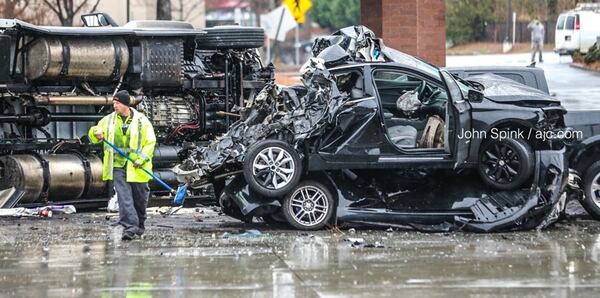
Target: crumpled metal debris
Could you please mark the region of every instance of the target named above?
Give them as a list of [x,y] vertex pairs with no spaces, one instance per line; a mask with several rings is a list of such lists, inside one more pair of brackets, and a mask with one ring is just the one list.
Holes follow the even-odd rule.
[[[245,153],[250,146],[260,140],[269,139],[285,140],[294,147],[306,139],[317,136],[323,132],[324,128],[333,123],[335,115],[345,99],[340,92],[333,77],[325,67],[323,60],[316,58],[312,58],[301,67],[303,89],[293,88],[281,88],[273,83],[267,85],[254,100],[247,102],[246,106],[241,110],[241,119],[232,125],[226,134],[212,142],[206,147],[199,148],[174,171],[178,172],[200,169],[202,175],[213,172],[227,163],[234,165],[243,161]],[[299,91],[304,94],[299,96]]]
[[[312,51],[314,56],[307,61],[300,70],[303,86],[296,86],[282,89],[273,83],[267,84],[255,99],[247,102],[240,112],[242,118],[231,126],[228,132],[205,147],[195,149],[187,159],[173,169],[178,176],[178,181],[187,183],[192,187],[204,177],[217,175],[238,170],[250,145],[265,139],[283,140],[296,148],[304,140],[319,136],[327,126],[333,124],[335,115],[346,100],[351,98],[352,86],[341,91],[344,80],[337,82],[327,69],[333,63],[340,63],[348,60],[359,61],[391,61],[383,55],[385,47],[381,39],[377,39],[372,31],[363,26],[355,26],[342,29],[330,36],[316,39]],[[346,83],[352,83],[351,78],[347,78]]]
[[381,39],[376,38],[374,32],[364,26],[352,26],[341,29],[329,36],[316,38],[312,48],[312,53],[314,57],[318,57],[322,59],[328,64],[334,64],[343,62],[343,58],[346,57],[352,61],[381,62],[387,61],[383,54],[384,45]]
[[22,207],[18,208],[0,208],[0,216],[25,217],[41,217],[45,218],[48,217],[52,217],[53,213],[57,213],[70,214],[76,213],[76,208],[72,205],[50,205],[42,207],[34,208],[26,208]]

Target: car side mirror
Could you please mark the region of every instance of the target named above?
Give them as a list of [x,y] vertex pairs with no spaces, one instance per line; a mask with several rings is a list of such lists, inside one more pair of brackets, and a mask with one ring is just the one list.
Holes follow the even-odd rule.
[[91,14],[86,14],[81,16],[81,19],[85,27],[102,27],[107,26],[118,27],[118,25],[108,14],[104,13],[93,13]]
[[467,98],[469,102],[473,102],[477,103],[482,102],[484,97],[484,93],[480,91],[472,89],[469,89]]

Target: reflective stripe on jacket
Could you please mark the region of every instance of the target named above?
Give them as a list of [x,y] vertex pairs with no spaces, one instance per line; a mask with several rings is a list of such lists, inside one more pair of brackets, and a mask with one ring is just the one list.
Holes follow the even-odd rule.
[[[151,122],[141,113],[131,107],[133,115],[129,131],[130,135],[128,148],[122,148],[132,159],[141,162],[146,170],[152,171],[152,160],[156,139],[154,131]],[[97,125],[90,128],[88,135],[93,144],[101,142],[95,136],[96,131],[102,131],[104,137],[108,141],[114,144],[115,129],[121,129],[115,126],[117,114],[113,112],[100,120]],[[103,172],[103,180],[113,180],[114,157],[117,152],[105,143],[104,145]],[[127,162],[126,168],[127,176],[127,182],[137,182],[142,183],[150,181],[151,177],[141,169],[136,169],[131,162]]]

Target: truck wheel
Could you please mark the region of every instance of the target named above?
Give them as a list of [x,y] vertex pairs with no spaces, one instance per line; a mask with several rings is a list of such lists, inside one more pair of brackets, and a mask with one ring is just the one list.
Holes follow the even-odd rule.
[[291,146],[284,142],[276,140],[263,140],[250,147],[244,159],[243,170],[244,177],[249,186],[258,193],[267,197],[282,197],[288,193],[299,182],[302,171],[302,165],[301,160],[297,152]]
[[323,228],[330,221],[334,211],[334,201],[331,192],[322,184],[315,181],[308,180],[302,182],[295,187],[292,192],[285,197],[283,201],[282,208],[283,214],[289,224],[293,227],[300,230],[318,230]]
[[197,48],[204,50],[229,49],[242,49],[259,48],[263,46],[265,36],[263,28],[234,26],[215,26],[217,27],[205,28],[206,34],[197,36],[196,38]]
[[518,188],[530,179],[534,169],[534,154],[532,148],[525,140],[519,139],[512,139],[495,140],[488,141],[481,147],[479,158],[478,171],[484,183],[498,190],[513,190]]
[[600,161],[596,161],[586,170],[583,181],[584,181],[584,197],[582,201],[582,205],[587,212],[596,220],[600,220]]

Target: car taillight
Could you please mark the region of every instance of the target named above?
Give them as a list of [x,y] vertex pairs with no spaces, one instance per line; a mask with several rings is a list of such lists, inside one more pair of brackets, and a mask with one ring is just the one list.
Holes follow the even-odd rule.
[[579,15],[576,15],[575,31],[576,30],[580,30],[580,19]]

